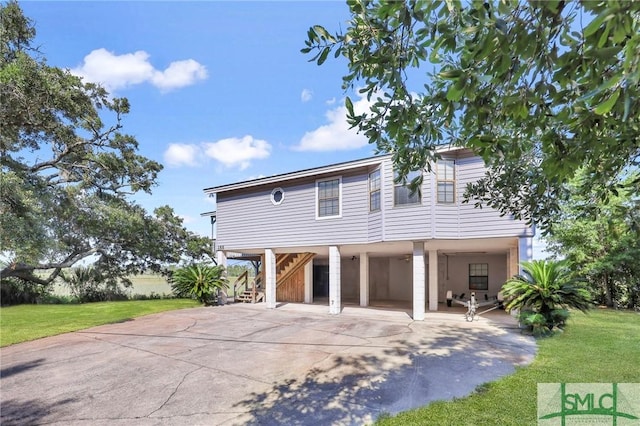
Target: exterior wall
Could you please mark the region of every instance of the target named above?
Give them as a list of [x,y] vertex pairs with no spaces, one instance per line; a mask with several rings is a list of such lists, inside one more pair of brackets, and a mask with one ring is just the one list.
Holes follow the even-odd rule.
[[[465,151],[457,151],[443,155],[448,159],[456,159],[456,204],[437,203],[437,178],[435,172],[425,174],[422,186],[422,198],[420,204],[394,206],[394,174],[390,156],[381,158],[381,211],[369,212],[369,197],[368,174],[379,166],[373,165],[319,176],[285,180],[281,182],[250,188],[217,193],[217,243],[220,250],[240,251],[268,247],[276,249],[280,247],[293,248],[299,247],[359,244],[387,241],[417,241],[431,239],[457,239],[532,235],[531,229],[523,222],[500,216],[498,212],[490,208],[474,208],[473,203],[462,204],[462,196],[468,183],[484,176],[484,166],[482,160]],[[316,180],[340,176],[342,180],[341,217],[316,219]],[[284,201],[279,205],[272,205],[270,192],[277,187],[284,189]]]
[[394,206],[394,170],[390,159],[385,161],[382,176],[383,207],[384,215],[384,235],[385,241],[400,241],[426,239],[431,237],[431,226],[430,226],[432,214],[429,200],[429,196],[431,189],[430,181],[427,176],[423,179],[422,192],[422,198],[420,204]]
[[370,300],[374,301],[377,300],[389,300],[389,262],[388,258],[373,257],[369,259],[370,273],[369,290],[370,288]]
[[499,211],[486,207],[480,209],[474,207],[473,203],[462,204],[461,202],[464,191],[467,184],[478,180],[484,176],[484,165],[481,157],[472,157],[458,160],[457,169],[457,183],[459,218],[457,234],[452,236],[469,238],[491,236],[510,236],[531,234],[531,230],[527,226],[524,221],[514,220],[507,216],[500,217]]
[[389,287],[390,289],[389,300],[407,301],[411,301],[413,297],[413,286],[412,263],[411,259],[408,261],[403,258],[391,257],[389,260],[389,264],[390,274],[389,272],[390,282]]
[[[450,290],[455,294],[459,295],[464,292],[467,299],[472,291],[476,291],[476,296],[479,301],[483,301],[485,292],[490,297],[496,296],[507,278],[508,259],[506,254],[502,255],[464,255],[448,256],[448,267],[444,255],[440,257],[439,262],[444,268],[444,286],[446,290]],[[472,290],[469,289],[469,263],[488,263],[489,282],[488,291]]]
[[[257,188],[252,191],[232,194],[220,193],[217,199],[217,244],[227,250],[236,250],[267,247],[293,247],[315,245],[341,244],[359,242],[369,242],[368,174],[366,170],[332,175],[326,177],[342,177],[342,217],[336,218],[316,219],[316,179],[308,179],[300,182],[295,181]],[[276,186],[284,189],[284,201],[279,205],[273,205],[270,198],[271,192]]]
[[341,273],[342,295],[342,300],[355,301],[359,299],[359,289],[360,271],[358,259],[342,258],[341,261]]

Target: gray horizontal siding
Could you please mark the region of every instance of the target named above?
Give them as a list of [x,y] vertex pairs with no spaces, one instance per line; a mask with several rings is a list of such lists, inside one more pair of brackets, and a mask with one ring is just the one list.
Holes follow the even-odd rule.
[[[498,211],[486,206],[482,208],[475,208],[473,202],[463,204],[459,202],[459,228],[461,237],[489,237],[515,235],[522,235],[526,233],[528,229],[524,221],[514,220],[509,216],[501,216]],[[457,166],[457,186],[460,196],[460,200],[468,183],[474,182],[483,177],[485,169],[483,161],[480,157],[472,157],[459,160]]]
[[[381,167],[381,211],[369,212],[368,174],[374,168],[363,168],[325,177],[342,177],[342,217],[316,220],[316,179],[310,178],[286,181],[265,186],[219,193],[217,200],[217,242],[228,250],[233,250],[307,246],[337,244],[356,244],[369,242],[419,240],[434,238],[468,238],[524,235],[531,231],[523,222],[514,220],[507,216],[501,217],[498,212],[490,208],[477,209],[471,204],[462,204],[461,200],[467,183],[477,180],[484,175],[484,164],[480,158],[465,154],[456,160],[456,177],[457,183],[455,204],[440,204],[436,202],[435,186],[435,173],[425,174],[422,187],[422,199],[420,204],[394,207],[393,167],[390,159],[384,160]],[[284,189],[285,197],[281,205],[275,206],[271,203],[270,195],[275,186]]]
[[430,180],[425,176],[421,187],[422,197],[420,204],[394,206],[394,172],[391,160],[386,160],[384,164],[382,177],[384,198],[384,237],[386,241],[399,241],[416,239],[425,239],[430,237],[431,210],[430,205]]
[[368,242],[368,208],[368,191],[367,174],[342,174],[342,217],[338,218],[316,219],[316,179],[295,183],[278,185],[284,190],[285,196],[283,203],[275,206],[271,203],[270,196],[271,192],[276,186],[258,189],[250,193],[232,196],[220,194],[217,201],[217,243],[228,249],[246,249],[268,247],[272,248],[294,246],[356,243]]

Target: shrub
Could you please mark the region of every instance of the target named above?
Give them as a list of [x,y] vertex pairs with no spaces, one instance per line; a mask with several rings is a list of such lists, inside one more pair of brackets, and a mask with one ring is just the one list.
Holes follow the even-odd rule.
[[51,289],[49,287],[42,285],[28,282],[18,278],[12,277],[0,279],[0,301],[2,306],[5,306],[21,304],[34,304],[39,303],[50,294]]
[[504,284],[501,291],[507,301],[505,307],[507,311],[519,310],[521,323],[525,324],[535,335],[543,335],[552,332],[554,328],[563,328],[569,315],[568,309],[573,308],[586,311],[590,308],[591,300],[588,290],[580,283],[570,278],[565,262],[540,260],[530,262],[522,262],[523,274],[514,276]]
[[219,291],[227,291],[229,284],[224,274],[225,270],[222,265],[213,266],[194,264],[177,269],[170,274],[169,281],[176,297],[191,297],[196,299],[206,305],[216,304]]
[[72,269],[71,272],[62,273],[60,277],[69,288],[72,296],[82,303],[106,301],[127,300],[128,298],[125,290],[121,288],[117,281],[110,279],[106,279],[100,271],[90,266],[85,267],[77,267]]

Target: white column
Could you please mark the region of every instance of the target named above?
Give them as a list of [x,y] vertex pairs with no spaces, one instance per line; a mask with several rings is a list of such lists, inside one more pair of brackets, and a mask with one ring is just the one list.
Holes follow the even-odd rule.
[[339,248],[336,246],[330,246],[329,249],[329,314],[339,314],[341,311],[341,262]]
[[369,305],[369,262],[368,253],[360,253],[360,306],[365,307]]
[[264,263],[263,267],[265,272],[265,299],[267,309],[272,309],[276,308],[276,255],[272,249],[265,249],[265,254]]
[[429,311],[438,311],[438,255],[437,250],[429,250]]
[[508,279],[519,273],[519,269],[518,264],[519,260],[518,253],[518,247],[513,247],[509,249],[508,260]]
[[425,272],[424,249],[424,243],[420,242],[414,242],[413,245],[413,311],[413,319],[416,321],[422,321],[425,317]]
[[220,250],[216,252],[216,261],[217,265],[221,265],[225,267],[226,270],[227,264],[227,259],[226,252]]
[[304,303],[310,304],[313,303],[313,261],[309,261],[304,268]]
[[[533,237],[519,237],[519,262],[521,263],[524,261],[531,261],[533,257]],[[522,268],[520,265],[519,273],[522,273]]]

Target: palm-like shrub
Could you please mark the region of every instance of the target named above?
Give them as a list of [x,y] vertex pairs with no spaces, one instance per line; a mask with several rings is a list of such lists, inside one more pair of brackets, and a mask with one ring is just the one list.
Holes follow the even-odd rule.
[[225,268],[221,265],[212,266],[195,264],[183,267],[174,271],[169,278],[173,292],[178,297],[192,297],[206,305],[214,304],[216,302],[219,289],[225,291],[228,287],[228,281],[224,274]]
[[103,274],[100,270],[92,266],[80,266],[71,269],[60,274],[60,278],[68,287],[74,299],[81,303],[120,300],[127,300],[127,295],[124,289],[120,287],[118,281],[111,279]]
[[506,301],[505,307],[508,312],[518,308],[521,322],[526,325],[536,334],[548,334],[556,327],[563,327],[569,315],[569,308],[579,309],[584,312],[590,308],[591,302],[590,293],[581,283],[571,278],[566,263],[562,261],[537,260],[522,263],[523,273],[513,277],[504,284],[501,291]]

